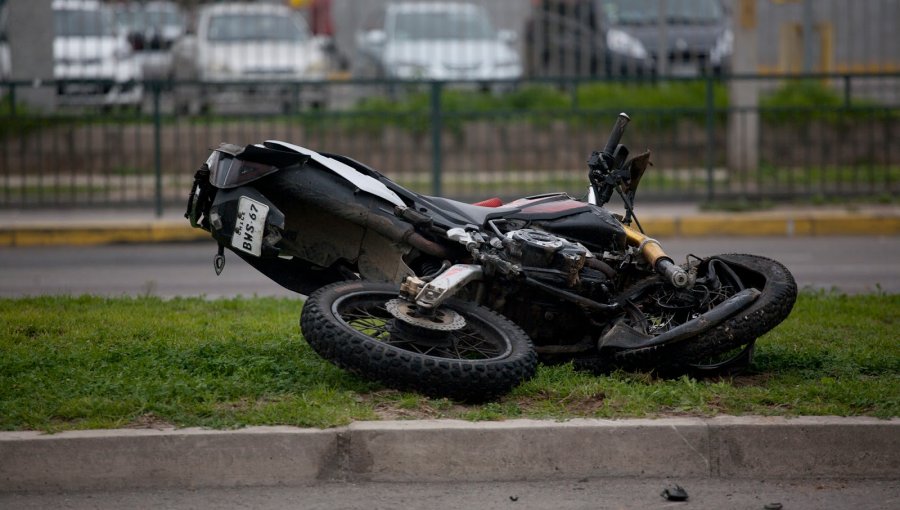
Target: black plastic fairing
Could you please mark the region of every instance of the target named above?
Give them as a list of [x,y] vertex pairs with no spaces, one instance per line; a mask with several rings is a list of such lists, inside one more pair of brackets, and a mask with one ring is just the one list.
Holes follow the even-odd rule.
[[229,189],[244,185],[276,172],[281,169],[305,163],[310,158],[302,154],[265,147],[250,145],[244,147],[222,143],[211,155],[207,161],[210,171],[210,182],[216,187],[222,189]]

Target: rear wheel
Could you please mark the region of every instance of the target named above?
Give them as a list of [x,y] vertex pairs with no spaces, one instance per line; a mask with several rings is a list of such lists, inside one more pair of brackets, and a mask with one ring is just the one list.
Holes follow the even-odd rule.
[[530,339],[518,326],[495,312],[465,301],[449,299],[433,314],[426,316],[416,313],[414,306],[398,298],[398,288],[392,285],[367,282],[340,282],[322,288],[311,295],[304,306],[301,318],[301,329],[307,341],[321,356],[350,371],[399,389],[411,389],[432,396],[474,401],[489,399],[505,393],[534,374],[537,359]]
[[647,335],[657,336],[710,310],[745,288],[756,288],[761,294],[749,305],[716,326],[693,337],[656,346],[620,351],[614,356],[617,363],[632,367],[651,368],[662,372],[693,373],[699,375],[721,375],[745,368],[751,361],[755,340],[784,320],[791,311],[798,290],[790,272],[779,262],[755,255],[731,254],[712,257],[698,262],[698,283],[689,291],[675,289],[655,278],[637,284],[628,294],[634,296],[625,319],[630,326]]

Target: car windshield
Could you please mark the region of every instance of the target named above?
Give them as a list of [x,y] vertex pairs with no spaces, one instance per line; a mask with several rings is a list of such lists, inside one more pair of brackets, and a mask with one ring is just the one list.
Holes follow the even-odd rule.
[[144,10],[140,9],[130,10],[123,9],[116,12],[116,21],[121,26],[136,28],[172,26],[182,28],[185,24],[185,20],[179,11],[175,10]]
[[63,9],[54,11],[55,32],[56,36],[69,37],[101,37],[114,35],[114,26],[112,14],[104,10],[87,10]]
[[[653,24],[658,22],[661,3],[657,0],[604,0],[604,10],[606,17],[611,24]],[[666,8],[665,18],[670,23],[682,23],[699,24],[715,22],[721,20],[724,14],[719,0],[667,0],[664,4]]]
[[474,11],[460,12],[438,11],[423,11],[419,12],[398,12],[394,19],[393,38],[397,40],[409,41],[424,40],[483,40],[496,38],[496,33],[486,17],[477,15]]
[[246,13],[248,14],[226,14],[214,16],[209,21],[208,40],[218,42],[261,41],[303,42],[308,37],[306,31],[291,18],[282,16]]

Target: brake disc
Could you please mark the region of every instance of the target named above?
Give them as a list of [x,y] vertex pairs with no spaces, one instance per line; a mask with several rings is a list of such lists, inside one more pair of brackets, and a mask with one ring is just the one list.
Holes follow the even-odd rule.
[[433,314],[428,316],[423,315],[416,310],[416,305],[405,300],[401,299],[393,299],[385,303],[387,311],[395,318],[407,324],[421,328],[430,330],[447,332],[461,329],[466,326],[466,321],[464,317],[458,313],[446,307],[435,310]]

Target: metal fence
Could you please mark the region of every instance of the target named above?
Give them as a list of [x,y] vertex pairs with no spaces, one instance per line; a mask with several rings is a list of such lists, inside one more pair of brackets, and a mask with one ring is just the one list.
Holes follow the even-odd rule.
[[[587,155],[600,146],[617,112],[626,110],[634,120],[624,141],[634,150],[652,149],[655,166],[642,183],[641,196],[648,199],[707,200],[859,197],[892,198],[900,191],[900,107],[857,98],[877,87],[898,90],[900,76],[845,74],[786,79],[757,76],[652,82],[618,82],[566,79],[519,82],[442,82],[402,83],[378,81],[314,84],[285,83],[286,87],[320,86],[332,104],[347,103],[345,108],[300,109],[283,113],[281,103],[257,104],[252,113],[242,113],[253,100],[219,104],[202,113],[187,115],[174,112],[173,90],[202,84],[144,83],[150,108],[35,115],[15,104],[17,85],[9,84],[0,138],[0,207],[165,204],[180,203],[188,189],[193,172],[220,142],[246,144],[271,139],[288,140],[320,151],[345,154],[366,163],[412,189],[464,199],[513,196],[561,190],[578,195],[585,191]],[[753,109],[728,105],[728,83],[736,81],[762,82],[770,92]],[[217,85],[227,94],[250,93],[258,84]],[[478,90],[484,85],[511,89],[500,93]],[[809,99],[805,105],[789,102],[794,97]]]
[[[417,191],[471,200],[494,196],[508,198],[549,191],[585,192],[587,156],[601,145],[617,112],[626,111],[634,118],[624,141],[634,150],[652,149],[654,166],[641,183],[641,199],[702,201],[865,198],[895,200],[899,189],[900,68],[897,35],[889,20],[900,14],[900,0],[858,2],[791,0],[511,0],[465,4],[477,19],[494,21],[470,26],[457,20],[434,23],[424,20],[422,2],[332,0],[326,13],[334,26],[317,19],[307,4],[306,51],[284,52],[284,59],[305,55],[305,75],[287,75],[283,65],[266,68],[262,61],[278,61],[276,51],[264,55],[232,45],[226,59],[206,50],[203,70],[183,56],[204,37],[249,37],[249,22],[202,28],[213,8],[193,9],[193,36],[127,31],[139,73],[105,77],[62,73],[78,56],[51,55],[53,80],[24,72],[22,61],[40,68],[41,58],[25,58],[41,46],[32,40],[41,30],[14,30],[40,2],[9,1],[9,16],[0,1],[0,162],[0,208],[108,206],[153,206],[157,210],[182,205],[194,171],[220,142],[244,144],[279,138],[320,151],[347,154]],[[143,19],[134,5],[118,3],[128,19]],[[79,29],[56,20],[55,36]],[[254,5],[239,12],[257,13],[282,7]],[[477,49],[460,50],[469,35],[480,42]],[[443,43],[426,45],[419,38],[441,34]],[[400,15],[420,16],[401,31]],[[401,52],[393,38],[417,42]],[[722,8],[696,10],[711,1]]]

